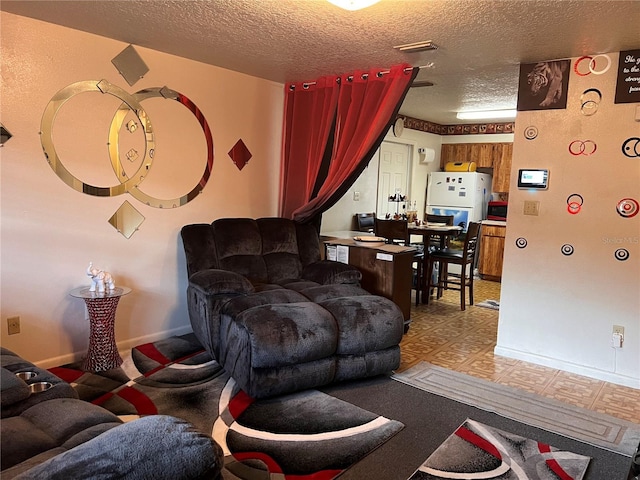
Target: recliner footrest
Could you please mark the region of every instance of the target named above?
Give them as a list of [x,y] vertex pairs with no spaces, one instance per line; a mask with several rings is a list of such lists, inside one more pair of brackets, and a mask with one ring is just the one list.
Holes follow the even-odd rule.
[[318,360],[335,354],[338,340],[338,327],[332,315],[319,305],[311,302],[295,303],[263,305],[246,310],[238,314],[235,319],[223,317],[223,324],[229,325],[223,345],[223,355],[228,352],[228,348],[232,345],[236,348],[241,345],[243,349],[248,349],[250,363],[247,368],[260,368],[281,367]]

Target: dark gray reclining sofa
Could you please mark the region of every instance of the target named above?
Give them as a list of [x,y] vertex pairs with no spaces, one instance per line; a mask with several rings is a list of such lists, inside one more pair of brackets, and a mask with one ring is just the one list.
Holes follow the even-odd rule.
[[[22,480],[32,479],[45,480],[98,478],[103,479],[127,478],[131,480],[156,479],[176,480],[183,479],[220,479],[223,462],[223,450],[210,436],[196,430],[191,424],[172,416],[154,415],[123,423],[121,419],[106,409],[79,399],[71,385],[50,372],[33,364],[6,348],[0,348],[1,372],[1,410],[0,431],[1,449],[0,478]],[[26,372],[36,376],[23,380],[17,375]],[[39,384],[46,384],[48,389],[33,389]]]
[[396,304],[385,298],[370,294],[359,286],[362,273],[349,265],[321,259],[319,235],[314,227],[282,218],[225,218],[209,224],[184,225],[181,232],[188,270],[188,304],[190,319],[195,335],[207,350],[251,397],[260,398],[319,386],[333,382],[387,373],[398,367],[400,362],[399,343],[403,334],[403,316]]

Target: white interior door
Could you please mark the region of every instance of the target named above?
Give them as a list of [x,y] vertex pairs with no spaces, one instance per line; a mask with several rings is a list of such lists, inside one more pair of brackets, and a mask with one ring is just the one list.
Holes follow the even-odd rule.
[[388,213],[392,214],[396,213],[396,207],[400,213],[402,210],[402,204],[398,204],[388,201],[389,197],[393,195],[398,191],[403,195],[409,196],[410,192],[408,190],[409,183],[410,145],[388,142],[383,142],[379,150],[380,154],[377,197],[377,206],[376,215],[382,219]]

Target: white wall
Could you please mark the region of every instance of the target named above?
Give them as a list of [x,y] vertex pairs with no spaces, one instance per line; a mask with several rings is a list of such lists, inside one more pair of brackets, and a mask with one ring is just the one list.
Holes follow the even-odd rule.
[[[376,212],[377,177],[378,173],[379,156],[377,151],[369,164],[347,192],[332,208],[323,213],[322,218],[321,233],[355,230],[354,217],[355,213],[361,213]],[[354,193],[359,192],[359,201],[354,200]]]
[[[1,291],[2,345],[46,367],[80,358],[88,345],[88,324],[83,301],[69,296],[70,289],[89,284],[85,271],[89,261],[110,271],[118,283],[132,288],[134,292],[122,298],[117,312],[116,338],[121,348],[190,330],[186,304],[186,268],[179,232],[182,225],[230,216],[259,217],[277,215],[284,89],[282,85],[135,46],[150,70],[143,79],[130,88],[110,62],[128,44],[2,12],[1,16],[2,78],[2,124],[15,136],[1,148]],[[40,123],[45,107],[57,91],[77,81],[105,79],[132,94],[143,88],[167,86],[189,97],[202,111],[211,129],[216,152],[211,178],[200,196],[178,209],[159,209],[144,205],[128,194],[104,199],[76,192],[60,180],[46,162],[40,142]],[[186,108],[174,101],[153,98],[142,103],[155,129],[156,153],[150,173],[140,186],[145,193],[163,198],[180,196],[194,186],[203,173],[207,149],[200,126]],[[121,102],[108,94],[83,93],[66,102],[54,123],[54,143],[63,163],[86,182],[104,186],[117,184],[106,151],[110,120]],[[140,228],[129,240],[123,237],[107,221],[126,199],[146,218]],[[240,138],[254,156],[240,172],[227,154]],[[7,336],[6,317],[21,317],[21,334]]]
[[[613,104],[618,54],[612,53],[612,68],[603,75],[576,76],[572,71],[569,82],[567,110],[550,110],[519,112],[516,123],[497,346],[496,353],[640,389],[640,215],[625,219],[616,213],[616,203],[627,196],[640,200],[640,161],[622,155],[621,147],[626,138],[640,136],[640,123],[634,119],[638,104]],[[517,171],[521,168],[550,168],[549,187],[546,191],[517,190]],[[588,88],[597,88],[604,94],[598,110],[594,116],[582,116],[580,95]],[[597,143],[597,152],[589,156],[572,156],[567,149],[571,141],[589,139]],[[567,212],[567,197],[574,193],[582,194],[584,202],[581,212],[573,216]],[[624,348],[614,349],[611,345],[613,324],[625,327]],[[523,216],[523,205],[526,200],[540,201],[540,215]],[[526,140],[523,132],[529,126],[536,126],[539,133],[535,140]],[[614,252],[619,248],[627,249],[631,257],[626,261],[615,260]],[[574,246],[574,255],[566,256],[560,252],[563,244]],[[517,248],[515,242],[520,237],[527,239],[527,248]]]

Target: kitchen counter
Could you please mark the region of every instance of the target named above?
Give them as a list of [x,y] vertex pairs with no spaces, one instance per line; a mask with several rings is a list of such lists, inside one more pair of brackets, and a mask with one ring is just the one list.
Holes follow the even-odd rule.
[[323,238],[328,239],[351,239],[355,236],[373,236],[373,233],[356,231],[343,230],[345,231],[322,232],[320,235],[322,241]]
[[490,220],[483,220],[481,221],[482,225],[484,225],[501,226],[506,227],[506,221]]

